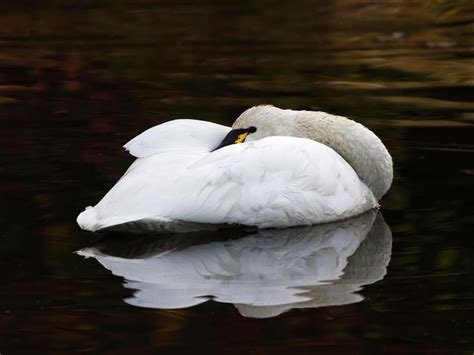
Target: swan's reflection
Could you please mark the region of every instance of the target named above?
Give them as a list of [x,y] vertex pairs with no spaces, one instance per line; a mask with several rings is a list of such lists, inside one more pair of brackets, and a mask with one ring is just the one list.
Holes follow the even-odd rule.
[[390,230],[380,214],[372,211],[346,221],[315,226],[274,230],[261,230],[241,238],[222,241],[206,242],[201,235],[187,235],[143,241],[134,239],[124,243],[119,241],[103,242],[93,247],[80,250],[79,254],[86,257],[93,257],[114,274],[126,278],[125,287],[136,290],[132,298],[126,299],[127,303],[141,307],[174,309],[193,306],[211,300],[234,304],[242,315],[252,317],[271,317],[293,308],[305,308],[347,304],[361,301],[363,297],[355,293],[364,285],[373,283],[383,278],[390,259],[392,239]]

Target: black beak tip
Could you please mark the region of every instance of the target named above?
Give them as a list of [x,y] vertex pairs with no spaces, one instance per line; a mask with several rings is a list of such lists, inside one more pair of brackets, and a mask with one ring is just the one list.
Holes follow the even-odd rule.
[[239,138],[239,135],[246,133],[253,133],[257,131],[256,127],[252,126],[246,129],[236,129],[232,130],[226,135],[221,143],[214,149],[211,152],[215,151],[228,145],[235,144],[237,139]]

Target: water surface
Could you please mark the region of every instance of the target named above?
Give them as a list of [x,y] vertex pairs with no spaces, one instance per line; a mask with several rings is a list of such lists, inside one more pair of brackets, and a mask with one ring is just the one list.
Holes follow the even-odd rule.
[[[422,353],[471,354],[474,349],[473,233],[474,159],[474,8],[471,1],[396,1],[388,3],[349,0],[291,3],[268,1],[247,3],[123,1],[47,1],[40,3],[26,0],[0,3],[0,64],[1,190],[4,203],[0,206],[2,231],[1,264],[4,276],[1,296],[0,353],[106,352],[121,353],[156,351],[213,351],[267,353],[381,353],[418,352]],[[353,250],[337,257],[344,269],[332,268],[316,231],[310,231],[299,250],[288,236],[268,236],[275,244],[287,237],[295,260],[301,260],[298,250],[322,253],[309,268],[297,269],[291,264],[275,270],[278,292],[283,292],[277,308],[256,318],[242,299],[227,299],[238,291],[221,294],[223,284],[207,286],[195,306],[147,308],[134,305],[139,287],[124,287],[126,274],[114,275],[93,258],[85,259],[72,252],[106,242],[78,228],[74,220],[83,207],[97,202],[133,161],[121,146],[144,129],[173,118],[200,118],[229,125],[246,107],[267,102],[285,108],[322,110],[356,119],[375,131],[385,142],[395,161],[395,179],[391,190],[383,200],[381,212],[391,236],[390,246],[367,255],[368,262],[385,250],[391,260],[379,260],[381,272],[369,282],[351,281],[345,290],[334,288],[346,280],[356,280],[353,271],[366,245],[387,245],[376,234],[350,239]],[[229,235],[224,232],[170,240],[167,248],[178,242],[182,252],[218,255],[223,246],[245,250],[253,235]],[[164,248],[159,240],[125,238],[116,246],[101,250],[126,261],[134,258],[129,254]],[[326,286],[326,299],[314,304],[298,291],[311,289],[313,302]],[[331,270],[327,278],[337,280],[324,284],[311,270]],[[309,281],[287,287],[298,269],[297,279]],[[248,249],[270,255],[260,243]],[[276,293],[261,298],[268,303]]]

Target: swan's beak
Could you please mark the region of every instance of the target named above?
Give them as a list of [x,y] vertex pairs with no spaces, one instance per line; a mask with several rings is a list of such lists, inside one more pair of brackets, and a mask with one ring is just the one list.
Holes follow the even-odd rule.
[[232,130],[227,134],[223,140],[213,151],[217,150],[223,147],[228,145],[235,144],[243,143],[249,133],[249,129],[236,129]]

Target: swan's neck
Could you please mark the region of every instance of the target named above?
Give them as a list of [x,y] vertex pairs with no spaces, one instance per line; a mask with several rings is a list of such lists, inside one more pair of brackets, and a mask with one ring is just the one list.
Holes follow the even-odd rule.
[[332,115],[322,112],[301,111],[297,113],[295,123],[295,132],[302,132],[304,137],[312,139],[331,147],[349,163],[356,172],[361,180],[370,188],[374,195],[378,200],[389,190],[393,177],[393,166],[392,159],[386,148],[378,137],[372,132],[361,124],[343,117]]

